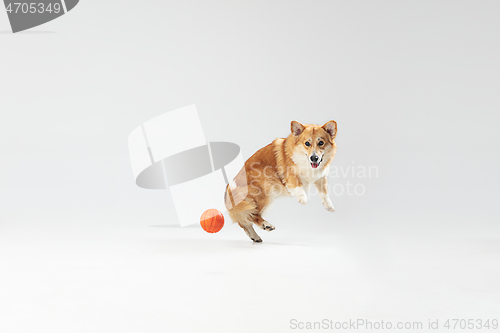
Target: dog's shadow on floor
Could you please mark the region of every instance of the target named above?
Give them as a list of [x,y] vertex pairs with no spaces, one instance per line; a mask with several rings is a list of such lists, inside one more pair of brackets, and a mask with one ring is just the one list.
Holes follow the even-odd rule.
[[[174,252],[178,254],[182,253],[186,254],[203,252],[204,253],[213,253],[251,249],[264,249],[272,247],[303,246],[305,245],[301,244],[288,243],[267,241],[260,243],[253,242],[249,239],[245,236],[238,240],[214,238],[213,239],[195,238],[166,239],[162,242],[155,238],[153,246],[155,252],[169,253]],[[149,227],[162,228],[181,228],[177,225],[152,225]],[[199,226],[187,226],[186,228],[199,228]]]

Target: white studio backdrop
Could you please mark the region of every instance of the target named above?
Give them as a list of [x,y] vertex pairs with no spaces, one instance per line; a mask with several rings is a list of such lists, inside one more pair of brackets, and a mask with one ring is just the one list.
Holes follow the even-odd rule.
[[[219,1],[150,1],[82,1],[66,15],[26,32],[12,34],[6,13],[0,10],[0,150],[1,154],[0,203],[0,332],[120,331],[125,332],[263,331],[288,332],[290,319],[361,318],[404,320],[493,317],[498,311],[499,215],[496,206],[500,184],[499,124],[500,50],[500,4],[496,1],[246,1],[234,3]],[[291,121],[322,124],[332,119],[338,122],[336,172],[329,182],[339,190],[331,195],[336,213],[326,212],[315,195],[305,207],[291,199],[278,201],[266,217],[277,229],[263,236],[262,246],[254,247],[241,230],[227,219],[222,232],[210,236],[199,228],[181,227],[172,194],[138,187],[130,161],[128,139],[133,130],[152,119],[195,103],[204,138],[197,143],[228,142],[239,146],[242,161],[277,137],[288,136]],[[185,138],[181,135],[172,142],[161,142],[167,150],[182,147]],[[184,131],[197,137],[199,126],[191,122]],[[243,288],[241,281],[248,281],[257,288]],[[361,192],[349,195],[356,185]]]

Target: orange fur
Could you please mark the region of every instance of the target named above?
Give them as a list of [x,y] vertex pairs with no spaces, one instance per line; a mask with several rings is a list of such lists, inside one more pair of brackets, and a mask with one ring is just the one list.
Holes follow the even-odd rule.
[[[246,161],[244,166],[230,184],[226,187],[225,200],[226,207],[232,220],[240,225],[251,239],[256,242],[262,242],[261,238],[254,231],[253,224],[265,230],[271,231],[275,228],[261,217],[262,213],[276,197],[285,195],[290,196],[295,196],[299,202],[305,204],[308,199],[303,187],[313,183],[317,188],[326,209],[330,211],[334,210],[327,192],[327,178],[330,164],[336,152],[336,145],[334,140],[336,136],[337,125],[335,121],[329,121],[324,126],[303,124],[292,120],[291,127],[291,134],[286,138],[279,138],[259,150]],[[322,159],[315,169],[311,159],[315,155]],[[310,146],[305,146],[308,141]]]

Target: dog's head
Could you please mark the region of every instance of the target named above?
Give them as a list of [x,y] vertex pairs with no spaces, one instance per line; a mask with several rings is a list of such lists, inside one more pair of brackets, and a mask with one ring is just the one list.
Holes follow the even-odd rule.
[[295,143],[293,148],[294,158],[300,160],[299,164],[304,165],[309,164],[314,170],[328,164],[333,158],[336,152],[336,145],[334,140],[337,133],[337,123],[332,120],[322,126],[318,125],[301,124],[299,121],[291,121],[291,130]]

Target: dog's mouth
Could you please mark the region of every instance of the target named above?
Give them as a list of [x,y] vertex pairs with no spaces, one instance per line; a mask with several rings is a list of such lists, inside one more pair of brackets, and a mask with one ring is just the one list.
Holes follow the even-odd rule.
[[322,162],[323,156],[320,161],[316,163],[311,163],[312,168],[314,169],[318,168],[321,162]]
[[[312,162],[310,163],[312,168],[314,169],[318,168],[323,159],[323,156],[321,156],[321,160],[320,160],[317,162]],[[308,156],[307,153],[306,156]],[[308,158],[309,160],[309,157]]]

